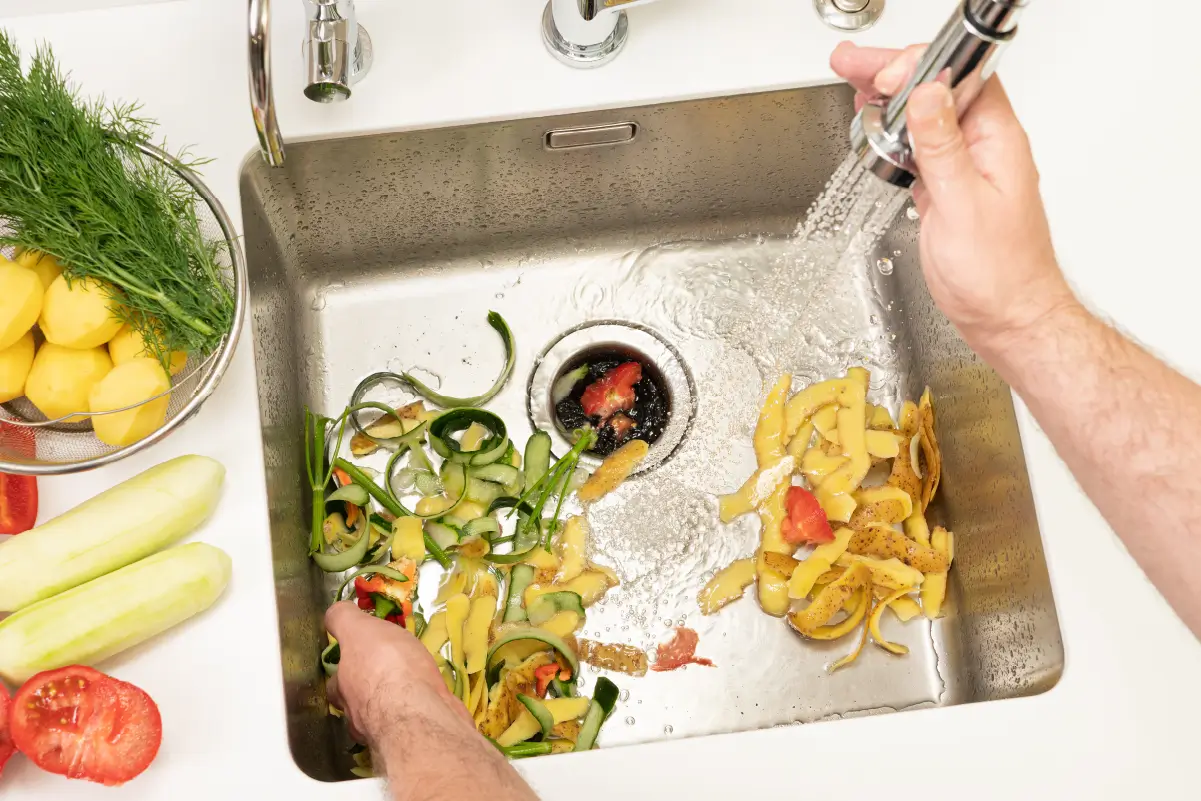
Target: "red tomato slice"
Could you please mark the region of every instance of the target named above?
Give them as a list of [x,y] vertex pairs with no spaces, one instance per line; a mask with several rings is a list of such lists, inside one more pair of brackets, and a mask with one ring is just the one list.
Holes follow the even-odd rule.
[[694,656],[699,642],[699,636],[695,630],[689,628],[677,627],[674,632],[672,639],[658,647],[656,661],[652,666],[652,670],[661,672],[674,670],[689,664],[694,664],[713,667],[714,663],[709,659]]
[[0,683],[0,774],[2,774],[4,766],[15,750],[9,730],[8,721],[11,703],[9,695],[5,687]]
[[626,411],[633,408],[636,400],[634,386],[642,379],[642,368],[638,362],[626,362],[610,369],[599,379],[586,387],[579,400],[584,412],[588,416],[605,420],[620,411]]
[[835,539],[825,512],[814,495],[803,487],[791,486],[785,496],[785,506],[788,516],[783,525],[781,531],[784,541],[794,545],[827,543]]
[[19,534],[32,528],[36,521],[38,506],[38,493],[36,477],[0,473],[0,534]]
[[111,786],[121,784],[138,776],[154,759],[161,743],[161,716],[152,699],[141,689],[84,666],[72,666],[35,675],[20,688],[13,702],[11,729],[14,745],[43,770],[73,778],[79,778]]

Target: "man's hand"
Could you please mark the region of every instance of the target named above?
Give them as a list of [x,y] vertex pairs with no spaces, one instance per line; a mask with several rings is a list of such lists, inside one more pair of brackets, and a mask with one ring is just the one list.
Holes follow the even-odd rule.
[[492,801],[536,801],[536,797],[497,749],[479,735],[465,706],[448,691],[433,659],[420,641],[402,628],[363,612],[350,602],[337,603],[326,612],[326,628],[338,640],[341,655],[337,675],[326,684],[329,701],[344,711],[354,738],[371,746],[374,771],[388,775],[391,799],[402,801],[488,797]]
[[[1057,265],[1038,185],[1039,179],[1027,138],[997,77],[993,77],[961,122],[957,118],[950,90],[942,83],[925,84],[914,89],[907,106],[907,118],[921,179],[914,192],[921,221],[921,263],[932,298],[974,348],[985,353],[1034,329],[1049,313],[1076,303]],[[903,89],[925,48],[915,46],[903,51],[863,48],[845,42],[832,53],[831,67],[857,89],[856,107],[873,97],[893,95]]]
[[420,641],[401,627],[364,613],[351,602],[334,604],[325,615],[326,628],[339,642],[341,656],[338,673],[327,685],[327,694],[331,703],[345,712],[353,738],[376,748],[411,716],[432,716],[474,735],[473,726],[464,706],[449,693],[432,658]]

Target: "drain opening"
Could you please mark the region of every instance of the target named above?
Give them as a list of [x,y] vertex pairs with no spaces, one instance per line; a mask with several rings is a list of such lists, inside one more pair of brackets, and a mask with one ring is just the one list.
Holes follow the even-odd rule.
[[671,393],[659,368],[643,354],[628,348],[594,346],[579,353],[563,367],[553,383],[551,396],[556,424],[563,435],[589,424],[598,431],[597,442],[590,452],[605,457],[630,440],[640,439],[652,445],[659,440],[669,421],[672,405]]
[[549,432],[563,447],[570,447],[570,432],[586,424],[598,429],[598,443],[585,454],[593,464],[631,439],[643,439],[651,449],[637,472],[643,472],[664,463],[682,443],[693,417],[695,394],[691,378],[674,348],[654,332],[631,323],[602,321],[575,328],[552,343],[541,356],[529,381],[528,410],[533,426]]

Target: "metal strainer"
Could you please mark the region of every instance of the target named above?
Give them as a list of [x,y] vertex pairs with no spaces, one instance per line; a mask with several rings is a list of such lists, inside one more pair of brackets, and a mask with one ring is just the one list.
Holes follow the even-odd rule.
[[[233,295],[235,305],[232,328],[214,351],[206,355],[192,354],[179,374],[173,377],[165,423],[144,439],[124,447],[114,447],[101,442],[93,432],[90,418],[95,415],[84,411],[67,419],[48,420],[27,398],[22,397],[0,405],[0,472],[36,475],[54,475],[83,471],[111,463],[144,449],[162,439],[196,413],[218,384],[231,360],[240,335],[247,298],[246,266],[230,220],[219,201],[197,176],[164,151],[148,145],[137,144],[142,158],[158,161],[173,170],[194,189],[197,195],[196,208],[202,234],[214,246],[217,262]],[[156,400],[151,398],[136,405],[97,414],[113,414]],[[11,259],[15,254],[6,249],[0,251]]]

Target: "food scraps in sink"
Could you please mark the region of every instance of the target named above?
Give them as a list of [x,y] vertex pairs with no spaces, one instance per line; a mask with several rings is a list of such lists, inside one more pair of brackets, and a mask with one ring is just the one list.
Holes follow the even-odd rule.
[[[402,626],[420,638],[436,662],[449,690],[464,703],[479,730],[511,758],[591,749],[617,701],[618,689],[608,678],[597,678],[592,699],[579,694],[580,662],[636,675],[647,672],[647,654],[632,645],[596,643],[576,637],[591,607],[620,582],[614,570],[587,560],[588,525],[586,503],[617,488],[646,454],[647,441],[631,438],[607,458],[590,479],[579,458],[604,436],[586,419],[572,432],[572,448],[556,459],[548,432],[535,431],[521,452],[510,439],[504,419],[479,406],[497,393],[512,372],[513,336],[501,316],[492,312],[488,323],[505,339],[506,364],[491,390],[469,399],[441,396],[405,374],[376,373],[356,387],[350,406],[333,419],[305,412],[306,474],[312,493],[310,555],[325,572],[345,574],[333,602],[351,589],[360,609]],[[596,370],[594,379],[577,379],[577,399],[590,392],[612,406],[605,419],[638,411],[637,398],[627,405],[628,392],[641,385],[637,370],[613,364]],[[399,408],[364,399],[367,390],[383,382],[401,382],[424,399]],[[436,560],[444,569],[428,621],[418,609],[432,603],[421,591],[419,565]],[[332,637],[320,660],[328,676],[336,672],[340,649]],[[355,757],[358,775],[370,773],[370,753],[360,749]],[[362,461],[387,457],[381,471]],[[347,439],[350,458],[339,455]],[[358,432],[347,438],[347,422]]]
[[[885,640],[880,631],[881,616],[889,609],[904,623],[921,613],[932,620],[940,616],[953,555],[953,533],[938,525],[931,530],[925,516],[941,479],[941,457],[935,433],[935,414],[929,387],[916,404],[906,400],[897,426],[886,409],[867,402],[868,370],[856,367],[842,377],[814,384],[790,396],[792,377],[785,374],[768,393],[753,436],[758,467],[739,490],[719,498],[720,519],[726,523],[745,513],[758,512],[761,530],[760,545],[753,557],[739,559],[716,574],[697,597],[703,615],[712,614],[740,597],[754,582],[762,609],[770,615],[787,618],[789,626],[805,639],[836,640],[861,630],[856,649],[830,666],[831,672],[854,662],[869,636],[878,646],[898,656],[909,652],[905,646]],[[879,486],[867,486],[872,466],[889,462],[887,476]]]

